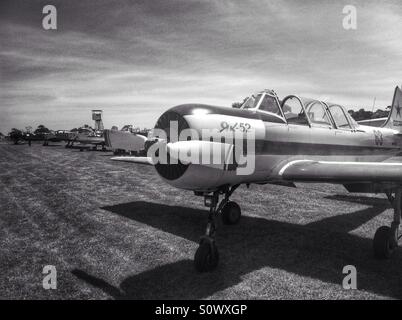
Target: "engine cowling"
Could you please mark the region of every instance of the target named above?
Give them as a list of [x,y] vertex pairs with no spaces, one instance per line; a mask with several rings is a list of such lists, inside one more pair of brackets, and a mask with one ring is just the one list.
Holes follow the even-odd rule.
[[[258,129],[259,135],[263,138],[265,134],[264,125],[258,115],[250,111],[202,105],[181,105],[168,110],[159,118],[154,129],[164,130],[165,135],[164,139],[166,143],[167,163],[155,163],[156,172],[168,183],[179,188],[193,190],[212,190],[222,185],[240,183],[246,181],[245,177],[236,175],[236,163],[234,153],[235,152],[233,143],[226,143],[225,139],[220,127],[223,123],[244,122],[254,129]],[[217,133],[213,140],[207,141],[198,139],[194,140],[188,139],[184,141],[176,138],[186,129],[192,129],[199,133],[203,129],[215,129]],[[204,155],[204,150],[208,150],[213,153],[219,150],[221,162],[219,163],[186,162],[188,153],[198,153]],[[175,125],[177,131],[174,138],[171,132],[172,121]]]

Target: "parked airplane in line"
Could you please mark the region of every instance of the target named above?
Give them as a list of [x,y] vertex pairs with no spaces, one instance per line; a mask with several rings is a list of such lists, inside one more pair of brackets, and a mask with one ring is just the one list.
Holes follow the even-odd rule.
[[96,131],[91,128],[81,127],[81,128],[68,131],[69,130],[63,130],[51,131],[48,133],[44,134],[43,143],[44,146],[48,146],[50,142],[60,142],[65,141],[66,143],[65,148],[73,148],[75,143],[79,142],[78,148],[82,151],[86,148],[92,147],[93,150],[96,150],[99,145],[104,152],[105,150],[105,141],[102,131]]
[[100,147],[102,151],[106,151],[105,143],[105,139],[102,131],[97,131],[91,128],[82,127],[69,136],[68,142],[66,146],[68,148],[73,148],[75,143],[78,142],[77,148],[79,148],[81,152],[86,148],[92,148],[92,150],[97,150],[98,146]]
[[120,130],[104,130],[105,141],[105,145],[112,149],[115,155],[128,154],[126,153],[137,155],[144,151],[145,142],[147,141],[148,130],[135,130],[132,125],[126,125]]
[[[144,148],[149,151],[155,144],[159,145],[159,152],[163,151],[167,153],[167,163],[155,162],[154,155],[146,157],[114,157],[113,160],[153,164],[158,174],[168,183],[175,187],[193,191],[197,195],[203,196],[205,205],[209,207],[208,221],[205,234],[201,239],[194,260],[196,269],[200,271],[211,271],[217,266],[219,257],[215,239],[218,215],[225,224],[236,224],[242,215],[239,205],[229,199],[239,185],[260,184],[270,183],[291,186],[296,182],[317,182],[343,184],[349,192],[376,193],[385,193],[394,208],[394,217],[390,227],[384,225],[376,230],[373,243],[374,253],[377,258],[389,258],[398,245],[401,214],[402,180],[402,163],[392,162],[392,157],[400,155],[402,146],[402,118],[401,113],[402,91],[396,87],[391,111],[387,120],[381,128],[360,125],[353,120],[344,107],[337,104],[302,98],[294,95],[287,96],[280,102],[274,91],[266,90],[251,96],[240,109],[228,108],[197,104],[187,104],[174,107],[163,113],[157,122],[154,130],[165,130],[166,137],[157,136],[144,142],[139,141],[140,148]],[[254,162],[252,172],[245,174],[237,174],[241,166],[237,160],[239,155],[236,142],[225,140],[230,132],[243,135],[247,145],[252,144],[255,148],[250,152],[240,151]],[[211,146],[212,150],[223,151],[225,161],[222,165],[200,163],[188,160],[187,156],[195,151],[205,152],[205,145]],[[173,123],[180,133],[189,128],[201,135],[201,130],[210,129],[215,135],[207,141],[191,137],[179,140],[172,139],[169,133]],[[247,140],[246,134],[253,132],[253,140]]]
[[48,146],[49,144],[49,142],[61,142],[66,141],[68,144],[72,137],[73,133],[65,130],[55,130],[57,131],[52,130],[48,133],[44,134],[43,146]]

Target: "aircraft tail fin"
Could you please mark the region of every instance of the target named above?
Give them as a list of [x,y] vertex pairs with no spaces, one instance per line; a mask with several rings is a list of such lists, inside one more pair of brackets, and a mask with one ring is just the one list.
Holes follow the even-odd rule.
[[387,120],[384,124],[383,127],[391,128],[392,129],[396,130],[400,134],[402,134],[402,90],[398,87],[396,87],[391,107],[390,113]]

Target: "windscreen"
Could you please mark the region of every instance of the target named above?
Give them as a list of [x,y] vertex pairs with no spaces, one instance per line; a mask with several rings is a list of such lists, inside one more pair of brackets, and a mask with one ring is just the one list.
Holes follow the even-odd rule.
[[265,94],[265,95],[259,107],[259,110],[269,112],[282,116],[281,110],[277,100],[275,97],[268,94]]
[[262,94],[253,94],[252,96],[248,98],[244,104],[243,104],[241,108],[244,109],[251,109],[255,108],[258,104],[262,96]]

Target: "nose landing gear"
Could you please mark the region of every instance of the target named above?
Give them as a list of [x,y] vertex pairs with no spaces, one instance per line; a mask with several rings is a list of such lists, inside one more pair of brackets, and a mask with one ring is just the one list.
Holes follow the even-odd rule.
[[391,257],[395,250],[398,246],[398,242],[401,237],[399,234],[399,227],[401,219],[402,192],[402,189],[398,189],[395,193],[395,198],[391,194],[387,194],[388,198],[393,206],[394,208],[394,218],[392,223],[390,227],[386,226],[382,226],[378,228],[375,234],[373,241],[374,256],[379,259],[387,259]]
[[222,211],[222,220],[224,224],[229,225],[233,225],[238,223],[240,219],[241,215],[241,211],[240,207],[236,202],[230,201],[223,206]]
[[[217,266],[219,261],[219,253],[216,244],[215,238],[217,227],[217,219],[220,213],[222,216],[222,221],[226,224],[234,225],[240,220],[241,212],[240,208],[238,204],[229,200],[229,198],[239,185],[236,185],[231,187],[226,187],[220,190],[214,191],[212,195],[204,195],[204,203],[210,209],[209,212],[207,225],[205,235],[201,237],[200,244],[194,256],[194,265],[197,271],[202,272],[206,272],[214,270]],[[219,194],[225,194],[224,199],[219,203]]]

